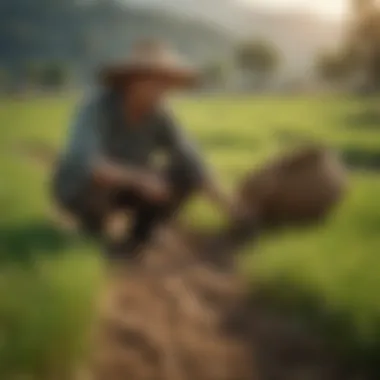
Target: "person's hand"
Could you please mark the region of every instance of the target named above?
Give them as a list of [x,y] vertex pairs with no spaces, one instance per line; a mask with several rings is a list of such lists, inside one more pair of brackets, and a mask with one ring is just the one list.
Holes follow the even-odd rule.
[[139,168],[122,166],[101,158],[97,160],[93,174],[94,180],[104,186],[123,186],[128,188],[132,188],[138,192],[149,201],[156,202],[164,202],[169,199],[170,193],[168,184],[156,174],[148,171],[144,171]]
[[251,219],[254,215],[248,214],[248,210],[243,203],[240,198],[234,197],[225,193],[219,185],[213,178],[209,178],[205,183],[204,189],[206,194],[211,201],[216,204],[219,209],[234,223],[237,222],[237,223],[244,222]]
[[153,202],[159,202],[159,203],[168,201],[170,194],[170,190],[168,184],[161,178],[157,175],[152,173],[146,172],[141,172],[136,174],[135,180],[135,184],[136,188],[144,197]]

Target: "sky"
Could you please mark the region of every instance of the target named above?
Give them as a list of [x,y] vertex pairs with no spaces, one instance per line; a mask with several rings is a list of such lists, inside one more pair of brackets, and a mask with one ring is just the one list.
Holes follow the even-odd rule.
[[348,10],[348,5],[351,0],[237,0],[239,1],[270,8],[275,9],[292,9],[301,7],[304,9],[310,9],[311,11],[320,13],[327,16],[336,17],[340,17],[345,14]]
[[[322,14],[322,15],[334,18],[340,18],[344,16],[348,13],[349,9],[350,0],[232,0],[234,1],[249,4],[274,10],[295,10],[293,9],[309,10],[314,13]],[[135,2],[138,4],[160,3],[169,2],[169,0],[127,0],[130,2]],[[183,2],[189,5],[193,0],[170,0],[170,4],[174,2],[179,3]]]

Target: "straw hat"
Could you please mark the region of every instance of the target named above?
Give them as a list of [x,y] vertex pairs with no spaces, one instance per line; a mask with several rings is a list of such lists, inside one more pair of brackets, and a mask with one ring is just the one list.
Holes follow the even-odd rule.
[[186,62],[178,53],[173,50],[166,44],[160,41],[152,40],[140,40],[132,48],[130,55],[125,59],[106,66],[100,71],[100,81],[106,85],[113,85],[127,81],[138,76],[157,76],[167,80],[172,83],[174,87],[188,87],[195,84],[198,75],[197,71]]

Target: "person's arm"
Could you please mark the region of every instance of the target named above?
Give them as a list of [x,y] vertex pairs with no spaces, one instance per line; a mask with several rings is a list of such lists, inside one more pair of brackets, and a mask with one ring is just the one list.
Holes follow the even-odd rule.
[[84,143],[80,150],[82,155],[82,164],[86,169],[87,174],[93,181],[101,186],[111,188],[122,188],[134,190],[141,193],[145,197],[154,201],[160,201],[165,200],[168,196],[168,190],[161,180],[153,175],[131,165],[120,164],[109,158],[105,143],[105,132],[109,127],[103,108],[102,102],[97,102],[91,103],[81,119],[82,126],[85,131],[82,138]]
[[140,175],[139,171],[132,167],[128,167],[124,165],[120,165],[106,158],[106,156],[98,155],[94,160],[92,164],[91,174],[95,181],[104,185],[111,187],[134,187],[137,183],[137,179]]
[[82,172],[84,177],[91,181],[98,182],[105,186],[131,186],[135,184],[137,176],[136,169],[118,165],[108,158],[107,151],[104,144],[104,132],[107,127],[103,111],[102,98],[94,96],[85,100],[78,108],[74,116],[70,132],[68,148],[66,150],[65,154],[70,160],[76,164],[77,170]]
[[175,162],[185,170],[191,179],[192,183],[196,183],[200,192],[220,209],[229,215],[233,212],[233,199],[224,190],[215,177],[206,166],[197,149],[191,141],[180,128],[178,124],[174,120],[172,116],[166,114],[162,116],[161,133],[165,147],[171,156],[171,160]]
[[210,174],[204,180],[202,188],[203,192],[208,199],[219,207],[222,211],[230,216],[235,212],[234,208],[235,204],[233,199],[230,195],[226,193],[224,189],[219,182],[217,182],[216,178]]

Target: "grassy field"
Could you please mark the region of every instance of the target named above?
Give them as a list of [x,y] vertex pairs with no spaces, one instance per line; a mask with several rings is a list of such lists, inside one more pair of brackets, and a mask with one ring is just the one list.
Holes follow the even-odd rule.
[[[340,325],[339,338],[346,338],[356,347],[373,351],[380,346],[380,256],[380,176],[374,169],[380,150],[380,114],[375,113],[376,100],[317,98],[201,98],[175,100],[174,108],[179,118],[201,147],[209,164],[231,189],[247,171],[259,165],[275,153],[309,141],[318,141],[341,150],[352,163],[371,166],[371,170],[355,170],[350,177],[350,191],[347,198],[325,226],[304,232],[292,231],[264,238],[254,247],[249,248],[241,258],[242,271],[250,277],[255,287],[273,287],[278,290],[279,297],[291,302],[299,296],[318,300],[324,313]],[[94,297],[102,279],[100,253],[92,246],[75,237],[67,236],[53,227],[50,221],[50,206],[48,190],[49,171],[15,149],[23,144],[33,145],[43,143],[58,149],[64,140],[66,128],[75,99],[62,99],[2,100],[0,104],[0,258],[0,378],[9,380],[15,372],[35,374],[37,380],[49,378],[50,374],[73,363],[85,346],[85,332],[93,315]],[[219,217],[210,206],[199,201],[190,207],[186,218],[195,225],[211,223]],[[288,283],[291,292],[275,285]]]

